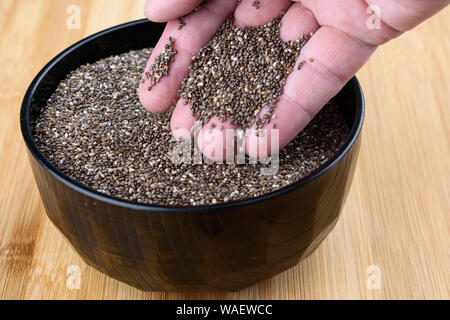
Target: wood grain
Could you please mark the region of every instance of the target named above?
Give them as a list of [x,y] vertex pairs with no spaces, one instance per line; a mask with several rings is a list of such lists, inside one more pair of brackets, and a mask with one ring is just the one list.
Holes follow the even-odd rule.
[[[341,219],[335,229],[316,252],[304,262],[274,278],[237,293],[153,293],[143,292],[112,279],[85,265],[46,216],[29,165],[19,126],[19,108],[24,92],[34,76],[47,61],[72,43],[102,29],[124,22],[143,17],[143,1],[105,0],[86,1],[76,0],[1,0],[0,5],[0,102],[1,107],[0,128],[0,299],[11,299],[258,299],[450,299],[449,223],[450,201],[449,185],[450,135],[450,67],[448,56],[450,49],[450,9],[445,10],[419,27],[380,49],[358,75],[366,95],[367,111],[361,152],[354,182]],[[66,27],[67,7],[73,4],[81,8],[81,30],[70,30]],[[71,265],[79,266],[81,273],[81,289],[67,289],[68,269]],[[371,289],[366,285],[370,275],[366,271],[371,264],[380,267],[381,289]]]

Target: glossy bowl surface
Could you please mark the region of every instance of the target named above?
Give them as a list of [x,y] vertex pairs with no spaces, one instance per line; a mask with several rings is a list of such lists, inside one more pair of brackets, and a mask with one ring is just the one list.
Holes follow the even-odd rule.
[[323,166],[305,178],[274,192],[252,199],[224,204],[192,207],[177,207],[140,204],[108,196],[88,188],[57,170],[38,149],[31,132],[34,120],[59,83],[69,72],[86,63],[91,63],[99,59],[131,50],[154,46],[163,30],[165,24],[155,24],[143,19],[111,28],[86,38],[62,52],[45,66],[32,82],[25,95],[21,108],[20,123],[30,162],[48,217],[64,235],[86,263],[114,278],[143,290],[160,291],[235,291],[271,277],[295,265],[314,251],[335,226],[352,180],[360,144],[360,136],[364,115],[364,98],[357,79],[353,78],[335,98],[351,128],[350,134],[338,153]]

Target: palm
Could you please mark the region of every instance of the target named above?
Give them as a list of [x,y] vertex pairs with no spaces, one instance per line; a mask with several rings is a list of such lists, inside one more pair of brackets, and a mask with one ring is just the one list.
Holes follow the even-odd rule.
[[[242,0],[240,5],[236,8],[236,1],[226,0],[210,0],[197,12],[185,18],[185,26],[179,31],[177,18],[192,11],[202,0],[180,0],[160,1],[148,0],[146,7],[146,15],[152,20],[169,22],[148,63],[151,64],[156,56],[160,53],[168,37],[172,35],[176,40],[175,46],[178,52],[176,59],[172,64],[169,76],[162,79],[159,85],[148,91],[146,83],[141,84],[140,91],[141,103],[151,112],[163,112],[170,108],[176,98],[180,83],[187,73],[191,57],[212,38],[216,31],[234,10],[235,23],[239,26],[250,26],[263,25],[279,15],[281,11],[288,10],[282,21],[281,38],[285,41],[298,39],[302,35],[314,32],[314,35],[301,52],[299,60],[307,60],[312,57],[314,62],[305,64],[301,71],[295,71],[290,74],[285,84],[284,91],[275,109],[279,131],[280,147],[285,145],[300,132],[325,103],[333,97],[367,60],[378,46],[409,29],[447,4],[449,0],[428,0],[426,5],[423,0],[404,0],[395,2],[391,0],[275,0],[260,0],[261,4],[258,10],[252,7],[252,0]],[[179,101],[174,110],[171,122],[171,130],[183,129],[188,133],[195,122],[190,112],[190,108]],[[200,148],[205,152],[208,141],[212,141],[208,123],[200,132]],[[379,9],[382,19],[378,26],[368,9],[368,5],[374,5],[374,13]],[[246,153],[257,158],[257,144],[247,144]],[[224,148],[231,148],[231,141],[225,141]],[[234,128],[229,122],[224,122],[225,127]],[[270,134],[256,139],[270,139]],[[206,154],[209,158],[214,158],[214,154]]]

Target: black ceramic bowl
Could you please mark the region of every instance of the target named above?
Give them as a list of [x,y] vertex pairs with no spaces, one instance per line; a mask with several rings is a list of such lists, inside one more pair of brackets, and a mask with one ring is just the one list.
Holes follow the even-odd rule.
[[144,20],[139,20],[103,31],[77,43],[60,54],[44,67],[31,84],[23,100],[20,118],[22,133],[27,146],[30,163],[48,216],[88,264],[114,278],[143,290],[160,291],[235,291],[271,277],[295,265],[314,251],[335,226],[352,180],[360,144],[360,133],[363,122],[364,108],[363,94],[356,78],[352,79],[335,98],[351,128],[351,133],[336,155],[320,168],[307,177],[277,191],[249,200],[217,205],[192,207],[174,207],[138,204],[105,195],[86,187],[57,170],[39,151],[32,135],[32,128],[34,120],[60,81],[71,71],[82,65],[108,56],[155,45],[164,27]]

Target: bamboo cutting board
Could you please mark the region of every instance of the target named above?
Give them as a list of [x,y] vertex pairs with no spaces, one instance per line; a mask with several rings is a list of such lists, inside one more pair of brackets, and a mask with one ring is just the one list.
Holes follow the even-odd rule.
[[[300,264],[278,276],[237,293],[145,293],[112,279],[86,265],[47,218],[29,166],[19,127],[19,111],[21,100],[29,83],[46,62],[71,44],[93,33],[114,25],[143,17],[143,1],[107,0],[0,0],[0,7],[0,180],[0,299],[378,299],[450,299],[449,221],[450,203],[449,183],[450,113],[450,63],[447,56],[450,51],[450,9],[445,10],[416,29],[380,49],[358,75],[366,95],[367,111],[361,152],[353,184],[340,221],[335,229],[314,254]],[[72,9],[75,4],[81,11],[80,29],[69,29],[67,23]]]

